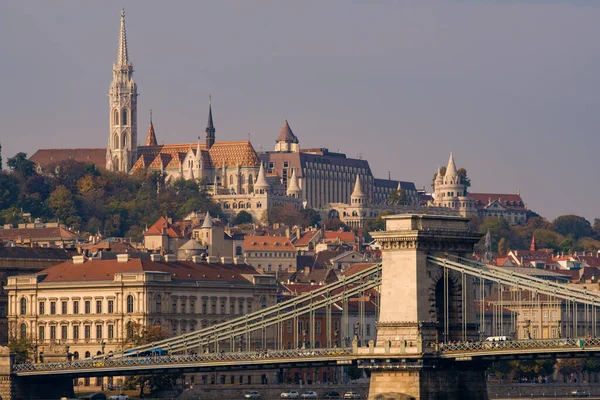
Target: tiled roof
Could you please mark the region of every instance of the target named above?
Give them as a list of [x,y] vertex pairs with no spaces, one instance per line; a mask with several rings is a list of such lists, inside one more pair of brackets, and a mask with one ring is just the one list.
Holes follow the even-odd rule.
[[144,232],[144,235],[161,235],[165,234],[169,236],[175,238],[184,236],[179,228],[170,223],[166,218],[161,216],[155,223]]
[[308,273],[304,273],[304,271],[298,271],[295,275],[295,282],[300,283],[314,283],[318,284],[329,283],[337,281],[337,278],[334,271],[330,269],[313,269]]
[[343,253],[344,253],[344,251],[338,250],[339,251],[324,250],[319,252],[316,255],[315,267],[320,268],[325,268],[327,264],[329,264],[332,258],[333,258]]
[[54,260],[68,260],[72,258],[73,253],[67,251],[67,250],[59,248],[37,247],[0,247],[0,259],[31,259]]
[[245,251],[295,251],[295,248],[286,236],[244,236],[244,247]]
[[289,125],[287,120],[286,119],[282,127],[278,136],[277,141],[283,141],[287,142],[298,143],[298,139],[297,138],[293,133]]
[[149,125],[148,131],[145,143],[146,146],[157,146],[157,142],[155,132],[152,121],[151,121]]
[[394,190],[398,190],[397,189],[400,184],[401,189],[411,191],[416,191],[416,188],[414,182],[399,181],[395,180],[374,178],[374,187],[383,187]]
[[[215,142],[211,148],[207,150],[204,143],[199,144],[202,152],[203,167],[208,168],[220,168],[224,165],[227,167],[244,166],[257,167],[260,162],[258,157],[251,143],[247,141],[236,141],[232,142]],[[172,144],[153,146],[138,146],[138,157],[146,156],[154,160],[149,167],[150,169],[160,168],[161,162],[164,167],[175,157],[181,163],[190,150],[194,152],[198,145],[197,143],[187,143],[183,144]],[[141,167],[136,160],[134,169]],[[167,168],[180,168],[174,164]],[[162,159],[157,160],[158,156],[162,156]]]
[[325,230],[324,235],[326,241],[338,241],[338,240],[343,243],[354,243],[356,239],[354,232],[334,231],[326,231]]
[[62,227],[44,227],[42,228],[22,228],[0,229],[0,241],[19,240],[19,239],[33,242],[42,241],[58,241],[62,240],[66,241],[79,240],[84,240],[79,235]]
[[40,166],[44,169],[54,164],[65,161],[72,160],[79,162],[93,163],[100,168],[105,168],[106,162],[106,148],[78,148],[74,149],[40,149],[33,154],[29,159],[36,164]]
[[600,267],[600,258],[596,256],[576,256],[575,258],[581,261],[585,262],[586,265],[596,267]]
[[251,267],[246,265],[201,264],[179,261],[174,263],[154,262],[149,259],[139,259],[135,258],[122,263],[115,260],[88,260],[81,264],[74,264],[70,261],[59,264],[42,271],[37,275],[45,275],[42,282],[106,281],[113,281],[115,273],[136,272],[165,272],[171,274],[173,281],[206,281],[235,283],[248,282],[241,274],[257,275],[256,271]]
[[302,235],[299,239],[294,242],[294,245],[298,247],[301,246],[305,246],[321,231],[317,230],[313,230],[315,231],[308,231],[303,234]]
[[361,272],[377,264],[378,263],[355,263],[350,266],[344,271],[341,273],[346,276],[350,276]]
[[475,206],[480,209],[484,208],[488,205],[490,200],[493,201],[497,200],[502,206],[510,210],[522,211],[526,211],[525,205],[520,195],[516,194],[501,194],[479,193],[471,193],[469,192],[467,196],[475,200]]

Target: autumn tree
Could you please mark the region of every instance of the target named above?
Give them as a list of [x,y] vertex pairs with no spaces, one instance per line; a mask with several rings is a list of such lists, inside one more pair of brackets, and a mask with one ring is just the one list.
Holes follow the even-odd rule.
[[234,226],[235,225],[240,225],[250,223],[252,223],[253,219],[252,215],[246,211],[242,210],[237,213],[237,214],[233,221]]
[[498,248],[497,248],[499,256],[505,256],[507,253],[507,245],[506,240],[503,236],[498,242]]
[[574,241],[582,237],[589,237],[593,235],[592,225],[583,217],[575,215],[564,215],[556,218],[553,222],[553,229],[558,233],[564,236],[571,236]]
[[390,204],[405,205],[409,204],[409,200],[408,197],[403,189],[399,189],[391,192],[388,198],[388,201]]

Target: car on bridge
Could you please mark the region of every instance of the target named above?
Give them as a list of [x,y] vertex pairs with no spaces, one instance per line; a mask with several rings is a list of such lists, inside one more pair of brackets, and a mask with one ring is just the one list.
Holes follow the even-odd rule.
[[323,398],[329,400],[336,399],[340,399],[341,397],[339,393],[335,391],[329,391],[324,394]]
[[283,392],[280,394],[280,398],[299,398],[300,396],[300,395],[297,391],[293,390],[289,390],[291,391]]
[[572,391],[571,394],[573,397],[589,397],[590,395],[586,390],[582,389],[579,389]]
[[249,391],[244,394],[244,398],[249,399],[260,399],[262,398],[260,393],[257,391]]
[[348,391],[344,393],[344,399],[361,399],[360,394],[357,393],[353,391]]
[[97,392],[99,393],[94,393],[90,395],[83,398],[85,400],[106,400],[107,398],[105,394],[101,392]]
[[317,399],[318,397],[317,393],[314,391],[307,391],[301,394],[301,398],[306,399]]

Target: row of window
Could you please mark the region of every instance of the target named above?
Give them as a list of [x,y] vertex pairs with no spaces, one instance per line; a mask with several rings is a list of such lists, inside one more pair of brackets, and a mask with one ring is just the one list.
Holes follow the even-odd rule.
[[289,257],[287,258],[295,257],[295,253],[293,252],[274,252],[276,253],[270,252],[264,252],[266,253],[260,252],[249,252],[248,255],[250,257],[270,257],[268,258],[277,257]]
[[[203,299],[201,303],[201,314],[218,314],[224,315],[227,314],[227,299],[215,300],[211,300]],[[189,304],[186,299],[181,299],[173,298],[171,302],[171,307],[170,312],[174,314],[179,312],[183,314],[187,313],[196,314],[196,303],[194,299],[190,299]],[[245,307],[243,301],[236,301],[236,298],[231,298],[229,302],[229,315],[242,315],[246,312],[250,314],[253,310],[253,305],[252,301],[246,301]],[[158,295],[155,298],[155,312],[159,313],[163,312],[162,296]],[[267,300],[265,296],[260,297],[260,304],[261,308],[266,308],[267,304]]]
[[[47,308],[47,302],[44,300],[38,302],[38,315],[58,315],[58,307],[60,307],[60,315],[68,315],[69,313],[68,301],[64,300],[60,301],[60,305],[57,301],[50,301]],[[72,300],[71,314],[92,314],[92,300],[85,300],[83,303],[83,310],[80,306],[80,300]],[[28,300],[23,296],[20,300],[20,315],[28,315]],[[128,294],[126,304],[126,312],[130,313],[134,312],[134,297]],[[103,300],[96,300],[94,312],[97,314],[103,314]],[[106,313],[110,314],[115,313],[114,300],[108,300],[107,302]]]
[[[63,341],[68,339],[68,325],[52,325],[48,326],[44,325],[38,325],[38,340],[43,342],[47,338],[51,340],[62,339]],[[92,339],[92,325],[88,324],[83,325],[83,330],[81,333],[81,325],[72,325],[71,329],[72,331],[72,335],[71,339],[76,340],[81,338],[86,339]],[[106,337],[104,337],[103,325],[98,324],[95,328],[95,339],[113,339],[115,333],[114,324],[107,324]],[[20,326],[20,338],[27,338],[27,325],[23,322]],[[83,336],[82,338],[81,335],[83,332]]]
[[[229,208],[236,209],[251,209],[252,207],[251,203],[249,202],[245,203],[241,202],[237,203],[234,202],[234,203],[230,205],[230,204],[226,202],[224,203],[223,204],[223,208],[226,209],[231,209]],[[262,208],[262,204],[261,202],[257,202],[255,206],[255,208]],[[245,193],[241,193],[239,194],[243,194]]]

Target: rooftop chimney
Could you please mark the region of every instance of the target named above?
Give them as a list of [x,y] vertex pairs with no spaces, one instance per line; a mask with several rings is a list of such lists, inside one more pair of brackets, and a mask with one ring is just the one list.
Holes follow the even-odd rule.
[[221,263],[224,264],[232,264],[232,257],[221,257]]
[[208,256],[207,259],[207,263],[212,264],[217,263],[218,261],[218,257],[214,256]]
[[73,256],[72,261],[73,259],[73,264],[83,264],[85,260],[85,256],[83,255],[75,255],[77,256]]
[[129,261],[129,254],[125,253],[127,254],[118,254],[117,257],[117,261],[120,263],[124,263]]
[[160,262],[162,260],[162,256],[161,255],[157,253],[152,253],[154,254],[150,254],[150,257],[151,261],[156,262]]
[[192,255],[192,261],[197,264],[199,264],[203,263],[203,257],[198,255],[194,255],[193,257]]
[[165,261],[169,263],[173,263],[176,262],[176,255],[172,254],[166,254],[164,257]]

